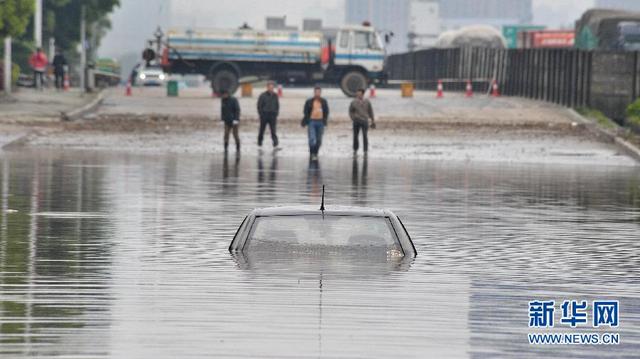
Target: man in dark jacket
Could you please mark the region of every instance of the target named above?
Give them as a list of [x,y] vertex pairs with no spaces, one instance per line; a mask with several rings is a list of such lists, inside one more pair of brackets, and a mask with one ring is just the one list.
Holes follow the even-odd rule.
[[279,150],[278,143],[278,138],[276,132],[277,119],[279,112],[279,101],[278,96],[274,91],[274,83],[270,81],[267,85],[267,90],[259,96],[257,108],[260,119],[260,123],[258,139],[258,146],[261,148],[263,142],[264,134],[267,125],[269,126],[271,134],[274,150]]
[[237,152],[240,152],[240,141],[238,131],[240,116],[240,108],[238,100],[230,94],[227,90],[222,90],[221,111],[221,119],[224,123],[225,128],[224,135],[224,149],[225,153],[228,151],[229,137],[230,132],[233,132]]
[[[359,147],[359,139],[358,139],[360,131],[362,131],[363,139],[363,147],[365,157],[368,151],[368,130],[370,126],[373,130],[376,128],[373,110],[371,103],[366,99],[364,97],[365,89],[358,89],[356,93],[356,98],[351,103],[349,109],[349,115],[353,124],[353,146],[354,156],[357,155],[357,151]],[[369,125],[369,119],[371,119],[371,125]]]
[[304,117],[302,125],[304,126],[308,126],[308,132],[309,148],[311,160],[317,160],[318,151],[321,145],[324,129],[327,124],[329,113],[329,109],[327,101],[321,97],[321,87],[314,87],[314,96],[306,101],[304,107]]
[[67,66],[67,61],[63,54],[61,53],[60,49],[56,49],[56,53],[53,59],[52,64],[54,69],[55,83],[56,89],[60,90],[64,89],[64,84],[65,66]]

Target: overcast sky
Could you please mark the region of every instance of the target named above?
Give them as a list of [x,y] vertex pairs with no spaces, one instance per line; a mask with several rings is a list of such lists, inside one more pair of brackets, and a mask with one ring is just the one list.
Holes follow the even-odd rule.
[[[252,26],[264,29],[266,16],[279,16],[286,15],[288,24],[300,26],[302,18],[309,17],[322,18],[326,26],[339,26],[344,20],[344,0],[173,0],[170,17],[172,26],[232,28],[237,27],[246,21]],[[103,41],[100,51],[101,55],[119,58],[126,53],[140,52],[153,31],[159,23],[166,26],[168,0],[121,0],[121,7],[115,11],[112,17],[113,28]],[[593,6],[594,0],[533,0],[534,23],[555,27],[573,26],[573,22],[588,8]]]

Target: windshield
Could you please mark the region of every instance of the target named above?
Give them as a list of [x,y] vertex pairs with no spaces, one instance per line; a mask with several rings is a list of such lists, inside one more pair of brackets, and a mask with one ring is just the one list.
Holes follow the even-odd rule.
[[355,38],[354,45],[356,49],[366,49],[379,50],[382,48],[381,43],[379,37],[375,32],[365,31],[356,31],[355,34]]
[[254,224],[246,245],[248,249],[257,250],[263,249],[271,251],[278,248],[287,249],[294,247],[348,247],[369,249],[374,248],[388,250],[401,251],[394,231],[388,218],[384,217],[344,216],[319,215],[257,217]]

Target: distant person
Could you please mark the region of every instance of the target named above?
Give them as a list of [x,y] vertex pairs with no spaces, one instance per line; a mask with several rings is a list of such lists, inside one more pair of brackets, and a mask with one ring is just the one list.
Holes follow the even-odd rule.
[[353,123],[353,147],[354,155],[356,155],[359,147],[359,134],[362,130],[363,140],[363,150],[365,155],[367,155],[368,149],[368,139],[369,119],[371,119],[371,128],[374,129],[376,128],[373,110],[370,101],[364,98],[365,90],[361,88],[357,90],[355,99],[351,103],[349,109],[349,115]]
[[302,124],[304,126],[308,126],[308,136],[310,156],[312,161],[318,159],[318,153],[321,146],[324,129],[326,127],[329,114],[329,109],[327,101],[321,97],[321,87],[314,87],[314,96],[306,101],[304,107],[304,116]]
[[132,69],[129,80],[131,86],[135,86],[141,66],[140,62],[139,64],[138,62]]
[[230,132],[233,132],[237,152],[240,153],[240,141],[238,132],[240,116],[240,108],[238,100],[230,94],[228,90],[222,90],[221,95],[222,98],[221,103],[221,119],[224,123],[225,128],[224,133],[224,150],[226,154],[228,150]]
[[60,49],[56,49],[56,53],[53,59],[52,63],[53,69],[54,67],[55,85],[56,89],[60,90],[64,89],[65,66],[67,66],[67,61]]
[[281,150],[278,146],[279,143],[276,131],[277,119],[279,112],[279,101],[278,96],[274,91],[274,82],[267,82],[267,90],[260,95],[257,104],[257,108],[260,120],[260,124],[258,138],[258,144],[259,148],[262,148],[264,133],[267,125],[269,126],[273,145],[274,151]]
[[29,60],[29,63],[32,68],[34,76],[34,89],[42,89],[44,82],[44,74],[46,70],[49,63],[47,57],[44,53],[41,48],[37,48],[36,53],[32,54]]

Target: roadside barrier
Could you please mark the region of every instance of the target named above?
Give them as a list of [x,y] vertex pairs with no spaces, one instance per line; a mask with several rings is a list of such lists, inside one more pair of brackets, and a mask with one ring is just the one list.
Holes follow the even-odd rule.
[[241,96],[244,97],[252,97],[253,85],[250,83],[245,83],[241,85]]
[[492,85],[492,96],[495,97],[500,97],[499,90],[498,84],[496,80],[493,80]]
[[401,96],[404,98],[409,98],[413,97],[414,84],[411,82],[404,82],[400,84],[401,90]]
[[438,80],[437,87],[437,93],[436,98],[443,98],[443,84],[442,80]]

